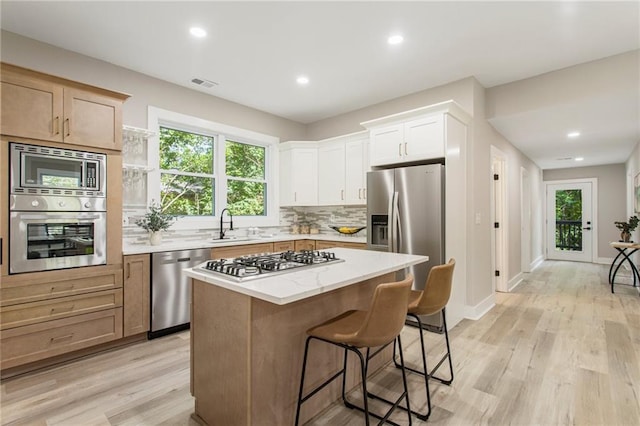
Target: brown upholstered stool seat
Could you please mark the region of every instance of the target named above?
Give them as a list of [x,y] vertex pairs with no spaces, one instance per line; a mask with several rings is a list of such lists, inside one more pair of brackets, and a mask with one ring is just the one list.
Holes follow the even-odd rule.
[[[323,388],[338,377],[343,377],[342,386],[342,398],[345,405],[350,408],[355,408],[365,413],[365,422],[369,426],[369,414],[382,420],[379,424],[387,422],[393,424],[388,418],[393,411],[399,404],[402,399],[406,399],[409,422],[411,426],[411,416],[404,364],[401,350],[399,366],[402,370],[404,390],[398,399],[394,402],[390,402],[391,407],[384,416],[369,412],[368,405],[368,396],[376,397],[367,392],[367,370],[370,359],[380,352],[388,345],[395,342],[401,347],[400,333],[403,327],[406,315],[406,308],[413,281],[413,276],[409,274],[403,281],[381,284],[376,287],[369,310],[351,310],[343,313],[323,323],[308,329],[306,341],[295,424],[298,425],[301,405]],[[344,361],[342,369],[324,382],[303,396],[305,375],[309,344],[314,339],[338,346],[344,349]],[[347,359],[347,351],[355,353],[360,361],[364,407],[359,407],[348,401],[345,394]],[[366,360],[362,354],[359,348],[366,348]],[[377,348],[372,354],[370,348]]]

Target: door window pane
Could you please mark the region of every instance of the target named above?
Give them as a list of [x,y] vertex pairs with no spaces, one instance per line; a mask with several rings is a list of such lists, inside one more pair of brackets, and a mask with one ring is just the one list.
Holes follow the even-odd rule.
[[556,190],[556,230],[555,234],[556,246],[557,250],[582,251],[582,191],[578,189],[573,190]]

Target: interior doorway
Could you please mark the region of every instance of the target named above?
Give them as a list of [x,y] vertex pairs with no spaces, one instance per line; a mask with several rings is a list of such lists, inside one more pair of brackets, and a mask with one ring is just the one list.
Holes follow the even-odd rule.
[[531,272],[531,185],[528,170],[521,166],[521,268],[522,272]]
[[594,182],[590,180],[578,181],[552,182],[546,183],[547,206],[546,237],[547,259],[589,262],[593,262],[594,225],[593,196]]
[[507,170],[507,166],[506,157],[503,152],[494,146],[491,149],[491,186],[492,234],[492,241],[493,291],[508,292],[508,238],[507,231],[508,227],[507,192],[506,180]]

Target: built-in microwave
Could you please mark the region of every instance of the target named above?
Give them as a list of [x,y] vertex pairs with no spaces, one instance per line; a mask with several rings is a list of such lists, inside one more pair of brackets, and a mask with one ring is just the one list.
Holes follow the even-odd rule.
[[11,157],[11,194],[18,195],[23,194],[27,195],[87,197],[106,197],[106,155],[104,154],[17,143],[10,143]]

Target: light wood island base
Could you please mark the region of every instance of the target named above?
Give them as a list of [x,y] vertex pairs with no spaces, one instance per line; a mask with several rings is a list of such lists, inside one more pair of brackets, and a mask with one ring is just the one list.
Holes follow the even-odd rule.
[[[294,421],[306,334],[307,329],[350,309],[368,309],[375,287],[380,283],[393,281],[396,273],[389,273],[362,282],[285,305],[278,305],[197,280],[192,278],[191,365],[191,386],[195,401],[195,412],[191,417],[202,424],[215,425],[291,425]],[[343,361],[341,349],[316,342],[311,347],[305,383],[309,389],[339,370]],[[337,380],[302,406],[301,422],[308,420],[340,397],[341,380]],[[360,382],[356,361],[351,354],[346,388],[350,389]],[[369,370],[371,374],[391,360],[391,346],[373,360]]]

